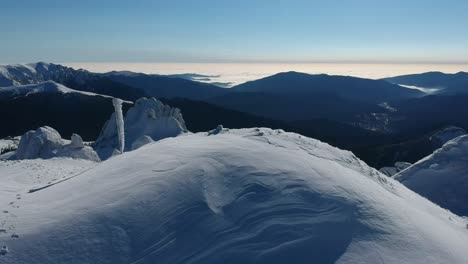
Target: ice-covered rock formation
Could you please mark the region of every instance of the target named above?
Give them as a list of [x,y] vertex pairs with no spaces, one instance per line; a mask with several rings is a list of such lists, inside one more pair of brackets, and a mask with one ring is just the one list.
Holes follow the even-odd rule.
[[100,160],[95,151],[91,147],[85,146],[80,136],[76,134],[72,135],[71,141],[64,140],[56,130],[47,126],[43,126],[34,131],[29,131],[22,136],[15,154],[12,158],[19,159],[34,159],[38,158],[47,159],[55,157],[67,157],[84,159],[96,161]]
[[[55,263],[164,264],[180,263],[205,264],[239,264],[380,263],[393,264],[468,263],[468,233],[465,220],[439,207],[390,178],[369,167],[350,152],[337,149],[319,141],[296,134],[277,130],[255,129],[223,129],[217,134],[200,133],[165,139],[105,161],[69,180],[22,197],[20,208],[13,209],[14,218],[0,213],[0,219],[14,226],[14,230],[0,235],[0,243],[8,246],[9,252],[0,260],[2,264],[26,263],[31,264]],[[0,206],[6,207],[14,193],[0,188]],[[0,166],[0,177],[12,168]],[[12,231],[19,235],[19,239],[10,238]],[[9,187],[13,189],[15,180],[8,180]]]
[[460,215],[468,216],[468,134],[447,142],[444,146],[425,158],[417,162],[410,167],[395,175],[394,178],[398,180],[409,188],[432,201],[449,210]]
[[117,132],[119,147],[119,152],[122,153],[124,152],[125,143],[124,126],[124,120],[123,116],[122,105],[123,101],[121,99],[115,98],[112,100],[115,111],[114,112],[115,115]]
[[[134,106],[129,109],[126,114],[124,119],[125,127],[125,150],[131,150],[141,146],[141,142],[147,142],[156,141],[164,138],[176,136],[187,131],[182,115],[179,109],[166,105],[154,98],[141,98],[135,102]],[[104,126],[98,138],[95,143],[95,148],[102,160],[111,156],[115,149],[119,149],[119,143],[117,130],[116,117],[114,112],[111,117]],[[151,141],[144,137],[149,137]]]
[[411,166],[413,164],[406,162],[397,162],[393,165],[395,166],[384,167],[378,170],[382,173],[388,176],[392,176],[405,169]]

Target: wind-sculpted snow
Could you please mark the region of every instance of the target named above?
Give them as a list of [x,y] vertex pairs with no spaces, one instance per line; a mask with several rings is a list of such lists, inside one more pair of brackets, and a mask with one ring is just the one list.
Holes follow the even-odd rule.
[[[109,159],[71,179],[34,193],[22,195],[21,206],[15,213],[14,231],[18,238],[11,238],[10,230],[0,236],[0,245],[8,246],[8,253],[0,258],[3,263],[262,263],[468,263],[468,231],[464,220],[421,197],[394,180],[382,175],[359,160],[350,152],[339,150],[319,141],[279,130],[261,129],[230,130],[220,127],[216,133],[187,134],[162,140]],[[6,191],[0,191],[0,195],[7,195]]]
[[444,208],[446,208],[457,214],[464,216],[468,216],[468,136],[465,135],[448,142],[441,148],[437,150],[431,155],[419,161],[412,166],[396,175],[394,177],[409,188]]
[[[142,142],[151,142],[145,136],[149,137],[153,142],[164,138],[177,136],[187,131],[182,115],[179,109],[166,105],[154,98],[141,98],[135,102],[135,105],[129,109],[125,116],[124,122],[125,130],[125,150],[131,150],[141,146]],[[102,159],[106,159],[111,156],[114,150],[119,148],[119,140],[117,131],[116,116],[114,112],[111,117],[105,124],[95,144],[96,150]]]

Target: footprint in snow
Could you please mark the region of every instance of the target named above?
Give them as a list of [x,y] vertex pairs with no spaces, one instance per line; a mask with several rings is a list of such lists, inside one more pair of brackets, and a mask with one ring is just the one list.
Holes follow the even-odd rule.
[[4,256],[5,255],[8,253],[8,248],[5,244],[0,250],[0,255]]

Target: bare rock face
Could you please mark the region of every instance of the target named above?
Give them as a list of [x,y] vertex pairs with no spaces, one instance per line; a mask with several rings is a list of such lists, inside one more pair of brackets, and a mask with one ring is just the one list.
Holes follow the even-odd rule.
[[[145,144],[162,139],[170,137],[174,137],[186,132],[188,132],[180,110],[166,105],[154,98],[139,98],[133,107],[129,109],[124,118],[125,130],[125,149],[126,151],[138,148]],[[114,153],[114,149],[118,149],[119,145],[115,113],[113,113],[111,117],[106,123],[101,131],[100,135],[95,143],[95,148],[101,159],[107,159]]]
[[30,131],[22,136],[17,150],[13,158],[18,159],[34,159],[38,158],[47,159],[57,157],[66,157],[84,159],[95,161],[100,161],[99,157],[91,147],[84,146],[83,140],[79,135],[75,134],[72,135],[71,141],[62,139],[59,133],[51,127],[45,126],[46,127],[41,127],[34,131]]

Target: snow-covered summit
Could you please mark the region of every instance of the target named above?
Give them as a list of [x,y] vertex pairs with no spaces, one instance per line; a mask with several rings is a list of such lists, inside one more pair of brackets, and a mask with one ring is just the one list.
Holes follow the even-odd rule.
[[441,148],[437,150],[431,155],[419,161],[412,166],[393,176],[409,188],[444,208],[446,208],[459,215],[468,216],[468,135],[464,135],[448,142]]
[[21,195],[14,208],[7,207],[12,195],[13,200],[16,193],[0,190],[0,205],[10,210],[9,214],[0,214],[1,221],[12,228],[0,234],[0,245],[8,246],[9,252],[1,258],[3,263],[270,263],[468,263],[468,233],[465,220],[437,206],[366,165],[350,152],[337,149],[319,141],[283,131],[259,128],[236,130],[221,128],[214,133],[185,134],[178,137],[168,138],[112,158],[80,173],[71,179],[33,193]]

